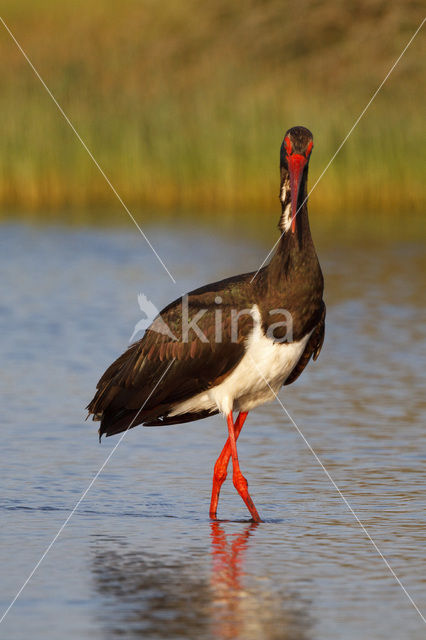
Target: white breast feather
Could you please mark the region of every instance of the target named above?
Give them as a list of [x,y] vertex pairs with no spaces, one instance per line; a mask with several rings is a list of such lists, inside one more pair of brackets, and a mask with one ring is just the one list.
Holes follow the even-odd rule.
[[[273,392],[277,393],[299,360],[312,332],[299,341],[290,343],[277,343],[264,335],[261,326],[261,316],[258,306],[254,305],[251,311],[254,322],[253,330],[246,342],[246,351],[240,362],[230,375],[222,382],[214,387],[174,406],[169,415],[173,416],[191,412],[196,412],[206,410],[214,411],[218,410],[226,416],[231,411],[248,411],[266,402],[274,400],[275,396]],[[265,381],[269,383],[271,389]]]

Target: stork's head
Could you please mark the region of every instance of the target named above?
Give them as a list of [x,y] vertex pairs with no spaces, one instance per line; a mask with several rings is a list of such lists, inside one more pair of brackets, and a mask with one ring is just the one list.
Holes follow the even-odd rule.
[[281,199],[284,207],[285,193],[283,187],[288,183],[291,196],[291,229],[294,234],[296,216],[298,209],[301,184],[305,181],[311,152],[313,147],[313,135],[308,129],[302,126],[297,126],[287,130],[281,147],[280,162],[282,181],[282,192]]

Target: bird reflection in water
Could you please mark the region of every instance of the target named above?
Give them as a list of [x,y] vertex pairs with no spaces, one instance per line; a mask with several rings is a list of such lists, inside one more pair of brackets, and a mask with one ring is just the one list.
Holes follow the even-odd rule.
[[[308,639],[306,633],[309,627],[308,618],[304,611],[300,611],[297,602],[287,594],[271,590],[267,575],[246,576],[245,567],[245,556],[250,540],[260,523],[252,522],[247,524],[242,532],[227,535],[219,521],[213,521],[211,525],[212,553],[212,564],[211,585],[212,589],[211,630],[212,636],[221,640],[229,640],[239,638],[246,640],[301,640]],[[246,585],[244,577],[249,578],[250,587]]]
[[[206,563],[206,554],[193,553],[189,556],[173,558],[148,552],[131,551],[123,541],[98,536],[93,565],[94,585],[102,606],[99,615],[105,638],[180,638],[201,640],[214,638],[220,640],[308,640],[310,624],[305,605],[296,594],[281,589],[281,585],[271,584],[270,577],[263,575],[258,563],[250,574],[244,569],[247,552],[259,524],[247,523],[235,533],[228,532],[228,524],[215,521],[210,523],[211,549],[211,564]],[[236,523],[229,524],[235,531]]]
[[229,540],[219,521],[212,521],[211,526],[212,552],[212,566],[211,583],[213,597],[212,601],[213,635],[224,640],[241,637],[241,627],[244,621],[245,598],[246,594],[241,584],[241,578],[245,575],[243,566],[245,553],[250,537],[254,532],[259,523],[251,522],[242,533],[234,534]]

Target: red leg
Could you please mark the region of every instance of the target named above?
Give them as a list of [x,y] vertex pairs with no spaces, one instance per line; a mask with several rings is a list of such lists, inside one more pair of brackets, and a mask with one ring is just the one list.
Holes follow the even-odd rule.
[[[213,520],[216,518],[219,496],[221,487],[227,476],[227,469],[231,454],[231,446],[229,438],[228,438],[219,457],[216,462],[214,469],[212,493],[210,508],[210,516]],[[235,441],[237,440],[247,416],[247,412],[240,412],[234,425]]]
[[235,487],[245,503],[251,514],[254,522],[261,522],[261,519],[249,494],[248,489],[248,484],[241,471],[239,465],[234,428],[232,412],[230,412],[227,418],[229,436],[233,466],[233,482]]

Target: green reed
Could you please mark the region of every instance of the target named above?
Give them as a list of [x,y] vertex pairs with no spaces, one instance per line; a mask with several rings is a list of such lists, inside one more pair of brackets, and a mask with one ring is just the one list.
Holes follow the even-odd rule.
[[[265,26],[261,20],[263,3],[250,2],[253,14],[261,17],[247,46],[259,43],[255,59],[241,52],[241,41],[232,41],[243,15],[232,9],[228,17],[218,11],[228,5],[219,1],[215,10],[200,9],[197,3],[186,0],[159,8],[154,2],[124,3],[121,8],[101,3],[74,9],[59,2],[52,12],[46,2],[8,4],[4,15],[79,132],[127,204],[137,208],[239,211],[277,210],[279,146],[286,128],[301,123],[314,132],[315,148],[311,163],[310,185],[313,186],[400,49],[397,45],[377,58],[365,58],[343,41],[342,52],[351,63],[343,75],[341,59],[328,69],[333,38],[327,35],[323,67],[319,66],[313,49],[279,65],[267,42],[280,42],[279,25],[272,20],[281,4],[272,0],[267,4],[270,19]],[[3,133],[0,148],[0,208],[36,211],[117,207],[115,197],[9,38],[2,32],[0,49],[4,61],[0,109]],[[332,217],[343,211],[421,211],[426,203],[422,169],[426,161],[424,147],[420,142],[424,119],[420,108],[421,84],[417,81],[424,66],[415,53],[406,59],[409,73],[395,72],[311,195],[317,211]],[[308,37],[299,23],[294,19],[293,29]],[[402,44],[409,28],[395,33]],[[406,22],[416,23],[413,9]],[[220,40],[206,46],[206,38]],[[335,80],[325,82],[332,73]]]

